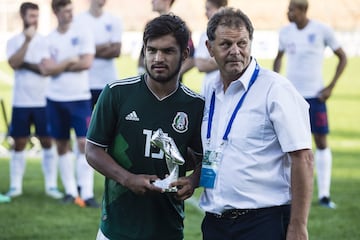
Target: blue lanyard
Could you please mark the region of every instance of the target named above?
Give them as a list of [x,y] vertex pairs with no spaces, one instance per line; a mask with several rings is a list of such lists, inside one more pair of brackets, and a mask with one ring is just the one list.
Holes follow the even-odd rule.
[[[249,83],[248,89],[245,92],[240,99],[233,112],[230,119],[223,137],[223,140],[226,141],[228,140],[228,136],[230,132],[233,122],[240,108],[241,107],[248,92],[255,81],[258,75],[259,71],[259,67],[257,63],[256,62],[256,66]],[[210,139],[211,135],[211,131],[213,118],[215,107],[215,91],[213,91],[211,99],[209,113],[209,117],[207,131],[207,139]]]

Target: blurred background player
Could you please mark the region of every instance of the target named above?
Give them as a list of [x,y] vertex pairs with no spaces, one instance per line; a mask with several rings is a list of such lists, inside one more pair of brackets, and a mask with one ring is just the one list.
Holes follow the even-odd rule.
[[[194,56],[195,50],[193,42],[191,36],[190,36],[189,40],[188,45],[190,52],[189,56],[182,65],[180,72],[180,82],[182,82],[182,76],[188,71],[192,69],[195,65],[194,60]],[[176,0],[153,0],[151,1],[152,5],[152,11],[155,12],[159,13],[161,15],[170,13],[171,9],[172,6],[175,1]],[[141,74],[145,73],[144,59],[144,55],[143,48],[142,48],[138,62],[138,73]]]
[[[204,82],[216,75],[217,69],[218,71],[218,66],[216,62],[213,57],[211,57],[206,46],[206,40],[208,39],[206,31],[201,34],[201,35],[200,39],[195,51],[194,57],[195,65],[198,69],[200,72],[204,72],[205,74],[202,86],[204,85]],[[222,7],[226,7],[228,5],[228,1],[226,0],[206,0],[205,3],[205,14],[208,20],[209,19],[210,19],[216,11]],[[203,92],[203,86],[200,91]]]
[[[74,203],[80,206],[97,207],[99,206],[95,200],[93,191],[94,179],[94,171],[87,163],[84,152],[85,143],[85,139],[91,115],[91,95],[89,86],[88,71],[93,61],[95,50],[95,45],[91,33],[85,28],[72,23],[73,15],[73,6],[71,0],[52,0],[52,8],[58,22],[56,29],[47,36],[49,50],[51,55],[49,58],[45,58],[40,66],[43,73],[51,75],[47,95],[47,113],[49,117],[50,127],[52,136],[55,140],[59,157],[59,166],[61,178],[65,189],[66,194],[63,199],[63,203]],[[76,182],[74,171],[74,155],[71,150],[70,137],[70,132],[73,127],[76,137],[78,153],[76,156],[76,172],[77,180]],[[78,186],[81,191],[79,199]]]
[[[307,100],[310,105],[310,114],[311,128],[316,146],[315,159],[317,174],[318,191],[319,205],[330,208],[336,208],[335,203],[330,200],[330,191],[332,160],[332,154],[327,142],[327,135],[329,131],[327,116],[326,103],[346,65],[347,61],[345,53],[336,39],[333,30],[328,26],[314,20],[310,20],[307,16],[308,0],[290,0],[287,14],[290,24],[282,28],[279,34],[279,49],[273,65],[274,71],[280,72],[282,58],[285,53],[287,54],[287,77],[294,85],[303,97]],[[331,48],[338,60],[335,72],[329,84],[324,88],[322,72],[323,68],[324,51],[327,46]]]
[[106,0],[91,0],[89,10],[80,14],[75,18],[75,22],[80,24],[81,27],[89,29],[93,35],[96,47],[95,57],[91,67],[89,70],[89,75],[90,87],[92,98],[92,106],[94,106],[102,90],[106,84],[118,78],[115,63],[115,58],[119,57],[121,53],[122,22],[120,19],[104,11],[103,8],[106,4]]
[[24,2],[20,7],[20,13],[23,23],[23,31],[10,39],[7,44],[7,53],[9,65],[14,69],[15,81],[13,90],[12,117],[10,129],[10,134],[14,140],[14,148],[11,154],[10,165],[10,188],[6,195],[10,197],[15,197],[22,194],[22,183],[26,165],[25,158],[25,149],[29,139],[32,124],[35,126],[35,135],[39,138],[42,148],[42,167],[45,180],[45,191],[47,195],[55,199],[62,198],[63,194],[57,190],[57,157],[52,147],[52,140],[47,129],[46,106],[46,100],[45,93],[48,79],[40,74],[38,65],[43,57],[47,54],[44,46],[45,40],[37,31],[39,12],[39,6],[30,2]]

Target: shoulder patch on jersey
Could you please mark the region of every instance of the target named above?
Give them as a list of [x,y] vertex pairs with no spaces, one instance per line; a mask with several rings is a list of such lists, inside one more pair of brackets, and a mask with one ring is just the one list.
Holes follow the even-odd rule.
[[186,132],[188,129],[188,122],[189,124],[188,115],[186,113],[182,112],[177,112],[176,116],[174,117],[172,125],[173,129],[177,132],[182,133]]
[[184,92],[186,94],[190,96],[195,98],[199,98],[203,100],[204,100],[204,97],[201,95],[197,93],[185,86],[186,85],[181,84],[180,86],[181,88]]
[[112,88],[116,86],[122,85],[126,85],[133,84],[137,83],[141,81],[141,76],[134,76],[136,77],[131,77],[119,80],[114,81],[109,84],[109,88]]

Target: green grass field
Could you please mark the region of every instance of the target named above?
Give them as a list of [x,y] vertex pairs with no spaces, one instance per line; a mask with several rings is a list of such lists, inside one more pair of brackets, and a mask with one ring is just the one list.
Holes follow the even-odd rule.
[[[335,210],[323,209],[317,205],[317,197],[316,184],[309,221],[309,229],[310,239],[321,240],[353,240],[360,239],[360,232],[358,228],[360,221],[360,207],[357,201],[360,196],[360,129],[359,125],[360,121],[360,72],[358,68],[360,64],[360,58],[351,58],[343,76],[340,80],[328,104],[331,132],[329,139],[333,152],[332,197],[339,207]],[[41,240],[50,239],[69,239],[80,240],[95,239],[99,221],[100,209],[82,209],[75,206],[64,206],[44,195],[42,173],[39,158],[30,158],[27,162],[27,167],[24,179],[23,195],[12,200],[11,204],[0,204],[0,239],[8,240],[27,239],[37,239]],[[203,213],[186,200],[185,240],[196,240],[201,239],[200,227]],[[9,179],[9,158],[0,156],[0,192],[4,193],[8,189]],[[121,77],[131,76],[136,73],[135,61],[129,57],[124,56],[118,62]],[[202,77],[195,69],[185,76],[184,83],[196,91],[200,89]],[[5,99],[8,115],[10,112],[11,85],[0,81],[0,96]],[[95,190],[96,198],[100,201],[103,187],[103,177],[99,174],[95,175]],[[335,58],[326,59],[324,70],[325,79],[329,79],[334,70]],[[0,63],[0,72],[11,74],[10,68],[4,63]],[[258,60],[262,66],[271,67],[271,60]],[[0,133],[5,133],[5,126],[1,116],[0,125]],[[201,188],[195,192],[195,203],[201,192]]]

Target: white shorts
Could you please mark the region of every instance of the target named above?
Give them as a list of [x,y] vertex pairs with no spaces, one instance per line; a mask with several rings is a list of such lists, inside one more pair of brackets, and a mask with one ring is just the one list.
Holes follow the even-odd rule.
[[109,240],[102,232],[99,228],[97,235],[96,240]]

